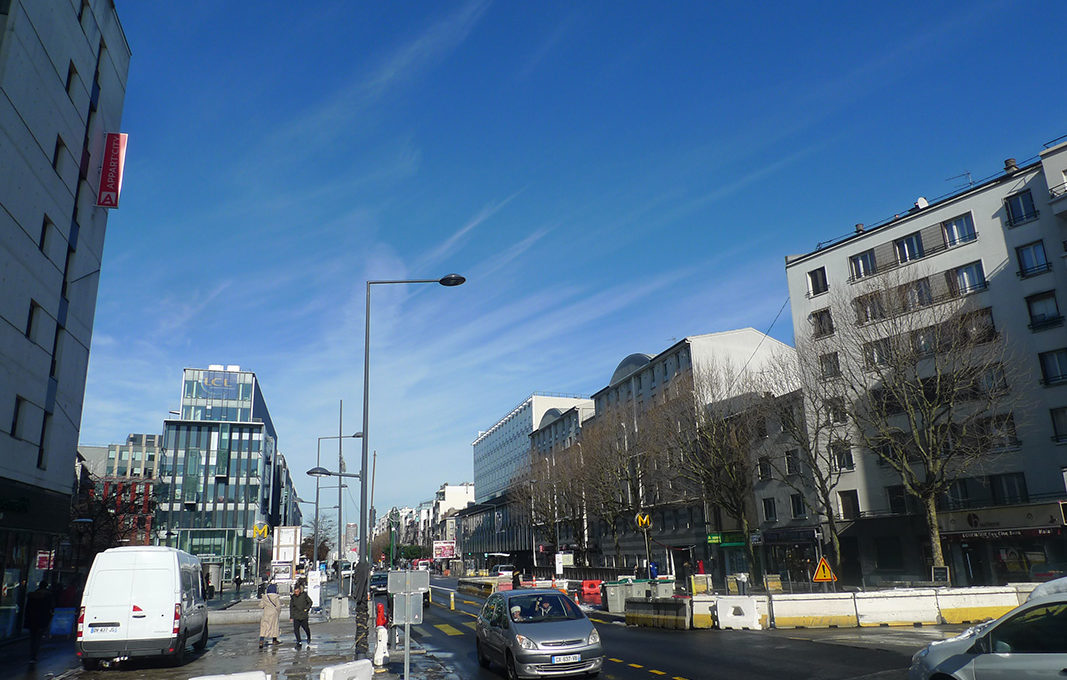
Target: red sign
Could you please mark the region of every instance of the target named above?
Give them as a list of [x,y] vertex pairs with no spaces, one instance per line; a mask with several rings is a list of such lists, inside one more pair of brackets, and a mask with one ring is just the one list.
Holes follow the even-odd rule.
[[121,189],[123,171],[127,142],[127,133],[107,133],[105,137],[103,157],[98,195],[96,205],[105,208],[117,208]]
[[36,556],[36,566],[37,570],[50,570],[54,568],[54,551],[50,551],[38,550]]

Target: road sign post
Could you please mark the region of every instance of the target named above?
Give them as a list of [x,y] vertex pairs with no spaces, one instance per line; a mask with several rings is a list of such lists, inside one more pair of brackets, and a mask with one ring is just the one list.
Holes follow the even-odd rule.
[[393,597],[394,624],[404,623],[404,680],[408,680],[409,676],[410,656],[410,624],[422,624],[422,593],[429,591],[429,572],[422,570],[407,570],[388,572],[387,590]]
[[643,532],[646,552],[646,575],[651,578],[651,563],[650,550],[649,531],[651,527],[651,518],[650,513],[643,511],[639,511],[635,516],[635,524],[637,528]]

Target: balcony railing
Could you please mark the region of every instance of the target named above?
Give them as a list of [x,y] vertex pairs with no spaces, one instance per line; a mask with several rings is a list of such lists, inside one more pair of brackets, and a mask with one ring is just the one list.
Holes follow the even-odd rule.
[[1042,385],[1049,386],[1057,385],[1067,383],[1067,374],[1061,374],[1045,377],[1040,381]]
[[1009,214],[1007,221],[1007,227],[1013,227],[1017,225],[1037,219],[1040,213],[1038,210],[1034,209],[1034,210],[1015,216]]
[[1016,274],[1021,278],[1028,278],[1046,272],[1051,271],[1052,267],[1051,261],[1039,264],[1036,264],[1032,266],[1020,269]]
[[1050,199],[1055,199],[1066,194],[1067,194],[1067,182],[1063,183],[1049,188]]
[[1035,332],[1064,325],[1064,318],[1061,314],[1056,316],[1048,317],[1030,321],[1032,322],[1028,326],[1028,328]]

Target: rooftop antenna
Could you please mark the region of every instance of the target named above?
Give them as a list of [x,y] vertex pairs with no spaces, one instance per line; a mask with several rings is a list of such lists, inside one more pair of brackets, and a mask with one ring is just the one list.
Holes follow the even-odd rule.
[[965,170],[963,173],[943,180],[947,182],[951,181],[966,178],[966,184],[960,184],[955,188],[973,187],[974,183],[971,172]]

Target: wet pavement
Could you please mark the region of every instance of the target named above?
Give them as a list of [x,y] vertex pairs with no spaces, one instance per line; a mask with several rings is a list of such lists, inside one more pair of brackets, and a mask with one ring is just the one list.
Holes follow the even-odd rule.
[[[313,680],[318,678],[322,668],[351,661],[354,657],[353,620],[324,621],[312,618],[312,645],[297,648],[290,628],[283,622],[281,644],[258,649],[258,624],[238,624],[212,627],[207,648],[200,653],[188,648],[185,665],[175,668],[165,660],[134,659],[119,663],[112,667],[90,672],[82,670],[69,639],[45,641],[39,665],[27,665],[28,642],[16,643],[0,648],[0,678],[27,680],[81,679],[88,680],[183,680],[196,676],[262,670],[275,680]],[[417,643],[413,643],[409,677],[428,680],[460,680],[458,676],[426,653]],[[375,675],[376,680],[392,680],[403,676],[403,647],[394,653],[385,669]]]

